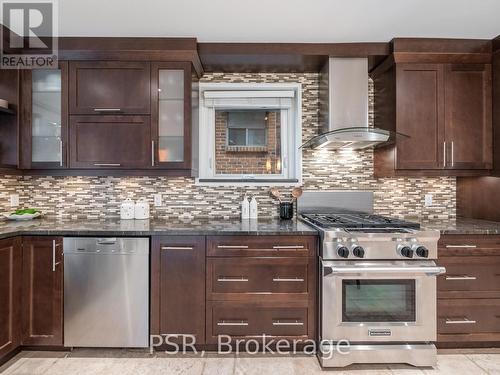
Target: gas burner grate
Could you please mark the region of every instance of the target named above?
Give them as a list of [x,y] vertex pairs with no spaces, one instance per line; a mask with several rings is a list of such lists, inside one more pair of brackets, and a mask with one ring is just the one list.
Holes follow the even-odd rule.
[[420,229],[420,224],[409,222],[402,220],[378,215],[354,213],[330,214],[316,214],[303,214],[304,219],[322,228],[399,228]]

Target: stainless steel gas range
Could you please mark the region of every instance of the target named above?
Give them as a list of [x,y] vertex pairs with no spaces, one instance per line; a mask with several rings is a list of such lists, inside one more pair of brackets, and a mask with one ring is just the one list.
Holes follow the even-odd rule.
[[[436,265],[439,232],[422,230],[418,224],[371,214],[370,198],[366,192],[337,194],[333,198],[325,193],[311,193],[316,199],[306,196],[299,204],[300,218],[318,229],[321,235],[320,258],[320,316],[319,323],[320,343],[318,357],[323,367],[342,367],[354,363],[407,363],[417,366],[432,366],[436,364],[436,276],[446,271]],[[307,205],[308,202],[317,202],[321,201],[321,207],[316,203]],[[349,206],[354,207],[358,211],[349,211]]]

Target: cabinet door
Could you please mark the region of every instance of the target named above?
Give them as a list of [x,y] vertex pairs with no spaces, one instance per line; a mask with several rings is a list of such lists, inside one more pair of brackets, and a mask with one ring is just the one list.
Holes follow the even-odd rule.
[[493,156],[492,149],[492,103],[491,64],[469,64],[459,65],[453,64],[446,66],[445,77],[445,138],[447,150],[446,157],[446,167],[453,169],[491,169]]
[[152,305],[151,318],[152,326],[151,330],[153,334],[180,334],[195,335],[197,344],[203,344],[205,339],[205,238],[201,236],[189,237],[183,236],[154,237],[152,255]]
[[397,138],[396,169],[443,169],[444,139],[443,129],[444,115],[443,74],[443,66],[436,64],[399,64],[396,69],[396,97],[397,113],[396,117],[397,131],[411,137],[407,139]]
[[23,242],[23,289],[22,294],[23,312],[22,316],[23,324],[23,345],[58,346],[63,344],[63,263],[62,238],[38,236],[40,237],[24,237]]
[[67,141],[68,69],[68,62],[59,62],[59,69],[42,69],[26,70],[22,72],[21,150],[21,169],[54,169],[66,167]]
[[119,168],[141,169],[150,167],[152,163],[151,144],[151,129],[149,116],[71,116],[70,121],[70,168],[90,168],[94,169]]
[[159,168],[180,169],[189,169],[191,157],[191,63],[153,63],[152,68],[152,89],[151,93],[152,103],[152,118],[154,158],[154,165]]
[[21,343],[21,292],[22,254],[19,237],[10,239],[0,240],[0,359],[17,348]]
[[70,62],[70,114],[94,114],[111,113],[134,114],[150,114],[150,66],[148,62],[119,62],[115,61],[97,62]]

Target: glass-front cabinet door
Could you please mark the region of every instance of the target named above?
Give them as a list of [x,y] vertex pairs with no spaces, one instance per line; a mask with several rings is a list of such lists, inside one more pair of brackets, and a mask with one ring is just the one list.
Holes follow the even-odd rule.
[[152,132],[153,136],[152,145],[152,165],[157,168],[180,169],[189,169],[191,160],[190,149],[191,111],[191,68],[190,63],[154,63],[152,67]]
[[21,164],[24,169],[45,169],[64,168],[66,164],[66,150],[65,143],[66,135],[67,97],[66,82],[67,64],[61,61],[59,69],[36,69],[23,73],[23,98],[24,114],[23,119]]

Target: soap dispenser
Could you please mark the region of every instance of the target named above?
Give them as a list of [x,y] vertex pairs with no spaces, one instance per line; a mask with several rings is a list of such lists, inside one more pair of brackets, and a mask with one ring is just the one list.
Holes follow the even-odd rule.
[[256,199],[255,196],[252,196],[252,198],[250,202],[250,219],[257,219],[258,217],[258,204]]
[[241,202],[241,219],[244,220],[249,219],[250,215],[250,204],[247,195],[245,194],[243,199]]

